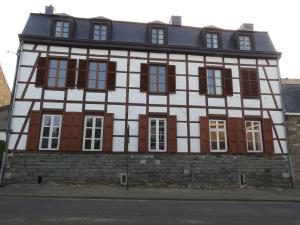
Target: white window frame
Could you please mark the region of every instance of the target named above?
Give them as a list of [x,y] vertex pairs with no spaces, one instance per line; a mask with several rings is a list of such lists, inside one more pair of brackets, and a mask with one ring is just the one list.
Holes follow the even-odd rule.
[[[153,44],[162,45],[166,44],[164,43],[165,41],[165,29],[163,28],[158,27],[154,27],[152,28],[151,29],[151,43]],[[156,30],[156,34],[154,34],[154,30]],[[153,38],[153,35],[155,35],[155,38]],[[160,38],[162,35],[162,39]]]
[[[246,139],[247,147],[247,152],[250,153],[262,153],[263,151],[262,134],[262,132],[261,121],[253,120],[245,120]],[[255,135],[253,134],[258,133],[259,133],[260,137],[260,150],[257,150],[256,148]],[[249,150],[248,143],[248,133],[251,133],[253,145],[253,150]],[[253,123],[258,123],[259,125],[259,130],[255,130],[254,131],[253,126],[254,128]],[[251,124],[251,130],[248,130],[246,124],[248,122],[252,123]]]
[[[56,114],[43,114],[42,119],[42,124],[40,133],[39,148],[41,150],[52,150],[54,151],[59,150],[60,142],[61,131],[62,119],[62,115]],[[51,144],[53,137],[52,137],[54,118],[55,116],[59,116],[60,118],[59,130],[59,134],[57,138],[58,140],[57,147],[55,148],[51,148]],[[44,120],[46,116],[50,116],[51,118],[51,120],[49,130],[49,135],[48,137],[44,136],[46,137],[43,136],[43,132],[45,127],[44,124]],[[49,139],[48,140],[48,148],[42,148],[42,139],[45,138]],[[49,147],[50,145],[50,149]]]
[[[240,35],[239,36],[239,46],[240,50],[246,51],[250,51],[252,50],[252,46],[251,37],[250,35],[242,34]],[[247,39],[249,40],[246,40]]]
[[[149,152],[166,152],[167,150],[167,120],[166,118],[162,118],[150,117],[148,122],[149,126],[147,127],[149,127],[148,132],[149,130],[148,140],[148,144]],[[164,149],[159,149],[159,121],[164,121],[164,128],[165,126],[164,133]],[[156,134],[155,132],[156,138],[156,149],[151,149],[151,121],[152,121],[155,120],[156,122]]]
[[[102,116],[90,115],[86,115],[84,119],[84,126],[83,139],[82,150],[85,151],[102,151],[103,139],[103,133],[104,121],[104,117]],[[96,149],[94,148],[95,136],[96,122],[96,118],[100,118],[102,120],[101,122],[101,126],[100,131],[101,129],[100,145],[100,149]],[[87,138],[85,137],[86,135],[86,122],[88,118],[92,118],[93,119],[92,130],[92,134],[91,138]],[[88,140],[86,139],[91,140],[91,149],[86,149],[85,146],[85,141]]]
[[[226,120],[220,119],[209,119],[209,130],[210,144],[210,148],[211,152],[227,152],[228,150],[227,137]],[[213,149],[212,147],[211,132],[213,131],[217,133],[217,149]],[[211,128],[210,125],[210,121],[216,121],[217,123],[221,121],[224,122],[224,128],[220,128],[216,127],[217,128]],[[225,145],[225,149],[222,149],[221,151],[220,146],[219,133],[223,131],[224,133]]]

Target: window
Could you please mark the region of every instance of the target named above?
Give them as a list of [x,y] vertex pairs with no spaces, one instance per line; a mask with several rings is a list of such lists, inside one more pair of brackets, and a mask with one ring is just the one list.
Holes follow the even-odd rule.
[[150,151],[166,151],[167,148],[166,143],[166,119],[162,118],[150,118],[149,121],[149,147]]
[[57,59],[50,59],[49,62],[49,70],[47,86],[50,87],[65,87],[67,71],[67,60]]
[[164,32],[165,32],[163,28],[152,28],[151,31],[151,43],[154,44],[164,44]]
[[251,43],[251,39],[249,35],[239,35],[239,44],[240,50],[246,50],[250,51],[252,48]]
[[61,115],[43,115],[42,124],[41,134],[40,145],[40,149],[45,150],[57,150],[59,147],[60,134],[61,126]]
[[206,33],[206,47],[209,48],[217,48],[219,47],[218,38],[218,34],[216,33]]
[[102,90],[106,88],[106,84],[107,64],[106,62],[90,62],[89,64],[88,83],[88,88],[91,89],[102,89]]
[[222,77],[221,70],[211,69],[207,69],[207,93],[213,95],[220,95],[223,93],[222,86]]
[[166,66],[164,66],[150,65],[150,92],[155,93],[164,93],[166,92],[167,74],[166,76],[167,71],[166,70]]
[[55,33],[55,37],[59,37],[68,38],[69,36],[70,22],[62,21],[58,21],[56,22]]
[[246,130],[247,144],[247,148],[248,152],[262,152],[262,140],[261,129],[261,125],[260,121],[245,121]]
[[256,69],[250,69],[242,68],[240,72],[241,74],[241,86],[242,94],[244,98],[254,98],[259,97],[259,83],[257,71]]
[[107,25],[103,24],[95,24],[94,27],[93,39],[96,40],[104,41],[107,40]]
[[83,150],[90,151],[101,151],[102,147],[103,131],[103,117],[101,116],[87,116],[85,117],[84,126],[84,133]]
[[226,152],[227,150],[226,128],[226,124],[225,120],[209,120],[209,124],[210,140],[210,147],[212,152]]

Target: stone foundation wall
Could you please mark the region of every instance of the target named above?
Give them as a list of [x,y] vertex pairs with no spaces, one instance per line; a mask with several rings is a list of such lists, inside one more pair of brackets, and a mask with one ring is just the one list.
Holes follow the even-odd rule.
[[271,156],[261,155],[211,155],[149,154],[75,154],[50,153],[14,153],[9,156],[9,161],[5,173],[6,183],[37,183],[39,180],[43,182],[69,182],[76,183],[80,182],[115,185],[120,185],[120,174],[123,173],[127,174],[127,167],[129,176],[129,186],[171,186],[201,188],[211,188],[240,187],[240,175],[244,174],[246,179],[247,186],[266,187],[291,187],[291,182],[287,157],[284,155],[275,155]]
[[294,176],[295,186],[300,186],[300,116],[290,116],[290,115],[286,117],[287,125],[288,140],[289,146],[289,152],[292,160],[292,164]]

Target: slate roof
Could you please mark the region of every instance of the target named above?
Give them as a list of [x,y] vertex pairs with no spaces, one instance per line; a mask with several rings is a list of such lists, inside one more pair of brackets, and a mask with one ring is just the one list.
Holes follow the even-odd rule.
[[288,113],[300,113],[300,84],[283,84],[282,87],[283,105],[284,111]]
[[[90,40],[90,22],[98,18],[85,19],[87,18],[77,18],[69,16],[31,13],[28,19],[23,31],[19,36],[22,40],[30,39],[33,40],[34,38],[45,41],[52,39],[52,40],[68,42],[72,41],[73,43],[77,42],[103,45],[108,44],[112,45],[116,44],[137,46],[144,46],[163,49],[168,47],[171,50],[182,49],[200,52],[204,50],[210,52],[224,52],[242,54],[267,54],[273,57],[280,57],[280,53],[276,51],[272,42],[267,32],[263,32],[253,31],[248,33],[253,34],[254,50],[250,52],[237,50],[237,43],[235,43],[236,35],[240,32],[246,32],[248,31],[234,30],[228,30],[220,29],[221,37],[221,43],[222,49],[208,49],[201,45],[201,41],[199,40],[201,37],[201,32],[208,28],[203,28],[187,26],[178,26],[166,24],[160,24],[166,27],[168,35],[167,46],[153,46],[147,42],[147,29],[150,23],[143,23],[120,21],[114,21],[107,19],[112,25],[112,35],[111,40],[101,43],[98,41]],[[54,19],[70,19],[74,25],[73,35],[67,41],[66,39],[53,37],[51,30]],[[99,16],[100,20],[105,20],[105,18]]]

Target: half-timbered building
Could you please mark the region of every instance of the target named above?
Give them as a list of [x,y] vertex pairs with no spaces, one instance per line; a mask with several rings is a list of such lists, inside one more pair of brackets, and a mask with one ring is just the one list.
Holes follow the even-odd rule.
[[8,148],[10,162],[5,176],[12,181],[85,181],[117,183],[121,175],[127,175],[131,184],[146,183],[188,184],[202,187],[219,186],[233,186],[243,184],[265,186],[289,186],[290,178],[284,119],[281,102],[280,79],[278,63],[281,54],[276,51],[267,32],[253,31],[253,24],[243,24],[238,30],[227,30],[211,26],[202,28],[182,26],[180,16],[172,16],[169,24],[158,21],[147,23],[116,21],[102,17],[90,18],[77,18],[64,14],[53,14],[49,8],[46,14],[31,13],[20,36],[20,50],[14,89]]

